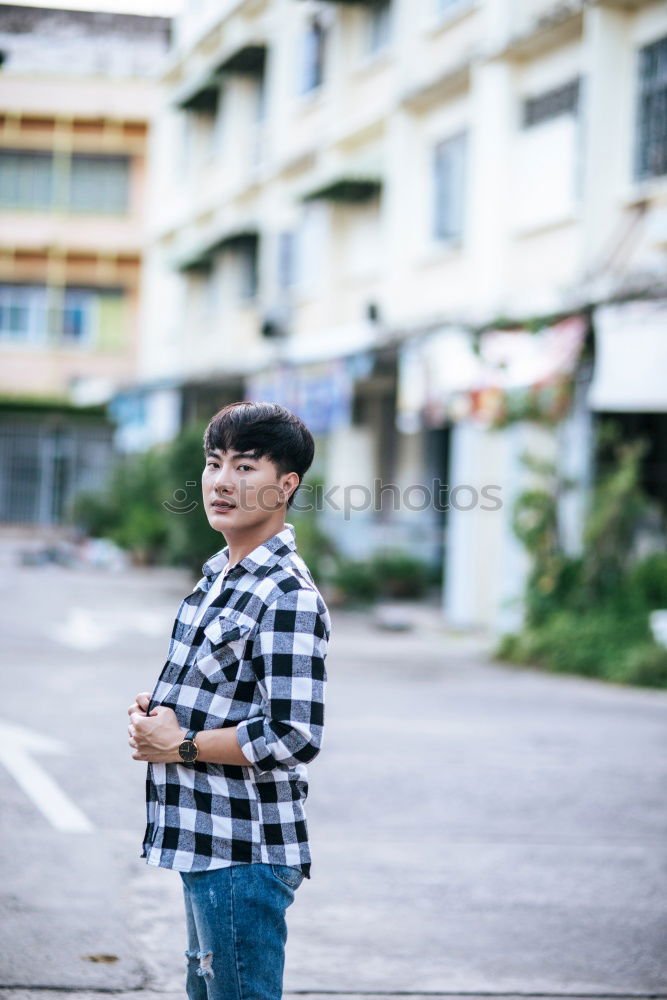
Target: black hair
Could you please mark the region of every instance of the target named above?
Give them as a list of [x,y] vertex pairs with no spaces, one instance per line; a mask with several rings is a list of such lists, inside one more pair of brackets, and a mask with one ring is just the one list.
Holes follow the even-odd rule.
[[[232,451],[253,453],[256,458],[266,457],[275,465],[278,477],[294,471],[299,475],[300,485],[313,460],[315,447],[313,436],[304,423],[297,415],[282,405],[271,402],[241,401],[226,405],[212,417],[204,433],[204,449],[206,454],[213,451],[227,452]],[[287,507],[291,506],[299,485],[288,498]]]

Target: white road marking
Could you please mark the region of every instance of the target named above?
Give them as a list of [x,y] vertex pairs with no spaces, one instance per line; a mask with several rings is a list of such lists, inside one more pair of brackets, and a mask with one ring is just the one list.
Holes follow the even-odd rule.
[[49,639],[54,640],[65,646],[82,651],[96,651],[112,645],[117,638],[135,632],[153,638],[170,632],[172,623],[168,616],[148,611],[140,611],[129,614],[105,614],[103,618],[98,613],[83,607],[71,607],[64,621],[55,625],[48,624],[47,632]]
[[68,832],[92,832],[92,824],[75,803],[63,792],[52,778],[31,757],[32,752],[56,754],[65,754],[69,751],[62,742],[13,724],[0,723],[0,761],[35,805],[56,829]]
[[89,610],[82,608],[72,608],[64,622],[51,628],[50,635],[64,645],[84,651],[98,650],[109,644],[112,636],[108,629],[103,627],[95,618]]

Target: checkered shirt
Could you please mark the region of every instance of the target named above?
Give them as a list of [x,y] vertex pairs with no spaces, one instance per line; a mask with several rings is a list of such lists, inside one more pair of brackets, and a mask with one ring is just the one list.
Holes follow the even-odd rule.
[[148,713],[157,705],[171,706],[183,728],[198,730],[238,726],[237,739],[250,764],[244,766],[209,763],[148,763],[146,785],[147,823],[141,856],[150,864],[185,871],[201,871],[237,863],[265,862],[295,866],[310,878],[310,855],[304,805],[308,790],[307,765],[321,748],[324,715],[325,659],[330,632],[330,615],[307,567],[296,550],[293,525],[287,523],[283,529],[256,548],[229,571],[222,588],[198,624],[192,624],[201,599],[228,562],[228,547],[221,550],[202,565],[204,575],[179,607],[172,633],[168,656],[149,702]]

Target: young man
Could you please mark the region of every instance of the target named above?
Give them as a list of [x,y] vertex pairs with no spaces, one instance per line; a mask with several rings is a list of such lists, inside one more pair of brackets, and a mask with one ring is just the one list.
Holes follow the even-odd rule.
[[285,912],[304,877],[310,877],[310,856],[304,806],[308,790],[307,765],[320,750],[323,726],[326,652],[330,631],[329,613],[307,567],[295,549],[293,526],[285,522],[286,510],[313,458],[315,442],[298,416],[276,404],[241,402],[224,407],[211,419],[204,436],[205,463],[201,495],[209,522],[229,543],[203,565],[203,578],[179,606],[166,662],[152,694],[140,693],[129,708],[129,742],[136,760],[147,761],[147,822],[142,855],[148,864],[176,869],[182,877],[188,938],[186,988],[189,1000],[281,1000],[286,934]]

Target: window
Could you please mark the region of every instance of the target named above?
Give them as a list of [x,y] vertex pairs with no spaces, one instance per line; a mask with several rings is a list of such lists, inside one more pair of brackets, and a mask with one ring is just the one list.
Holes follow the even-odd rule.
[[103,349],[116,350],[124,343],[125,323],[123,294],[120,290],[70,287],[66,288],[26,285],[0,284],[0,338],[6,341],[43,343],[48,340],[61,346],[92,345]]
[[639,55],[639,88],[638,131],[636,147],[636,164],[635,171],[637,179],[667,175],[667,37],[641,48]]
[[367,13],[367,51],[371,54],[379,52],[388,45],[391,37],[392,19],[392,0],[378,0],[369,9]]
[[55,327],[60,330],[63,340],[72,343],[82,343],[92,338],[95,318],[96,302],[96,296],[94,290],[69,288],[65,290],[62,306],[62,315],[56,316]]
[[256,241],[249,242],[239,246],[237,256],[240,282],[239,293],[242,300],[251,300],[256,297],[258,288],[258,250]]
[[324,79],[324,67],[326,40],[326,28],[320,18],[314,18],[309,22],[304,39],[303,62],[302,93],[307,93],[321,86]]
[[102,156],[75,154],[72,158],[70,173],[69,196],[69,206],[72,211],[79,212],[122,213],[127,210],[128,202],[129,161],[127,157],[117,156]]
[[513,188],[509,195],[512,200],[514,223],[519,231],[555,224],[572,217],[577,212],[579,196],[581,135],[578,115],[580,81],[575,79],[525,99],[521,103],[521,128],[517,136],[517,154],[513,159]]
[[291,288],[295,282],[295,252],[296,246],[295,233],[291,231],[284,231],[279,234],[278,239],[278,285],[281,290],[285,290]]
[[50,153],[42,152],[2,150],[0,154],[0,205],[5,208],[37,209],[50,207],[53,199],[53,158]]
[[524,128],[532,127],[566,114],[576,115],[578,109],[579,93],[579,79],[545,92],[538,96],[526,99],[523,103],[522,123]]
[[42,286],[0,284],[0,339],[19,342],[44,340],[46,333],[46,288]]
[[434,162],[434,235],[437,240],[450,241],[460,239],[463,232],[464,215],[466,134],[460,134],[438,144],[435,149]]
[[300,290],[310,292],[320,286],[325,272],[325,264],[329,239],[329,206],[324,202],[315,201],[304,204],[295,245],[296,254],[295,279]]

